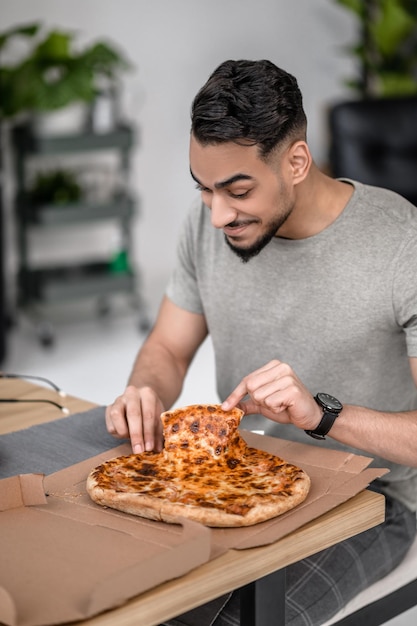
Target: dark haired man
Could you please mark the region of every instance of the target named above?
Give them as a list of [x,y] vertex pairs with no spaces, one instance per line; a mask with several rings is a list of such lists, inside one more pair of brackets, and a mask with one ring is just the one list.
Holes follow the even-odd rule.
[[[117,436],[130,436],[134,452],[162,448],[160,413],[176,402],[191,360],[208,333],[213,338],[218,392],[225,409],[238,405],[245,411],[243,427],[298,441],[370,454],[379,466],[390,467],[391,473],[373,486],[387,495],[386,523],[288,568],[287,625],[321,625],[361,590],[388,573],[401,561],[416,533],[417,492],[417,209],[395,193],[325,176],[313,162],[306,140],[306,120],[296,79],[268,61],[226,61],[214,72],[193,100],[189,166],[202,196],[186,219],[178,249],[178,260],[154,327],[137,356],[126,391],[106,411],[107,430]],[[236,593],[179,618],[173,624],[238,625],[238,601]]]

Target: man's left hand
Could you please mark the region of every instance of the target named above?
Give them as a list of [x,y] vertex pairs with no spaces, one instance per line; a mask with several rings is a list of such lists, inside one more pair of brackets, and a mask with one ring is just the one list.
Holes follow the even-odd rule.
[[[281,423],[291,423],[301,429],[308,430],[314,430],[318,425],[322,417],[322,412],[311,394],[303,384],[289,365],[278,360],[274,360],[245,377],[222,404],[223,410],[230,410],[236,406],[242,409],[245,414],[261,414],[274,421]],[[243,400],[245,396],[249,397]]]

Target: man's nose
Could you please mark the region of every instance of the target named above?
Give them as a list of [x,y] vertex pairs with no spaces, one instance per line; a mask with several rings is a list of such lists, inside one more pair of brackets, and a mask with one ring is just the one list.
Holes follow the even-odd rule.
[[237,212],[234,208],[230,206],[230,200],[222,194],[213,193],[211,200],[211,204],[210,208],[211,212],[211,223],[216,228],[221,229],[236,219]]

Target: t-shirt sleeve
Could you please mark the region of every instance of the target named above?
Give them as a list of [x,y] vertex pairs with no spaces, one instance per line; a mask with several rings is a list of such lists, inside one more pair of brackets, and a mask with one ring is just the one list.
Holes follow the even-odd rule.
[[396,317],[399,325],[406,334],[407,353],[409,357],[417,357],[417,233],[405,243],[405,244],[399,255],[399,260],[395,270],[393,288],[393,298]]
[[166,289],[166,294],[170,300],[180,307],[194,313],[203,314],[203,308],[198,287],[197,272],[198,235],[199,215],[201,212],[201,200],[194,203],[185,219],[181,229],[177,247],[176,260],[175,265]]

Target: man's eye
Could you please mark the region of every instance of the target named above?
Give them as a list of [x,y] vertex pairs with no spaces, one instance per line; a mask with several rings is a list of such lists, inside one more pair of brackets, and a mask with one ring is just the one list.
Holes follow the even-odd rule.
[[249,192],[249,190],[239,193],[234,193],[230,192],[231,197],[235,198],[236,199],[243,199],[248,196]]

